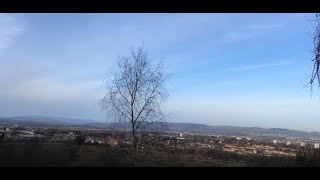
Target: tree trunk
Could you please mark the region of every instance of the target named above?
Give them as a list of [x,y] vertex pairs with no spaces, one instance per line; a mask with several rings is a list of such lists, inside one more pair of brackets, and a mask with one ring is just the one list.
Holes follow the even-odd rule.
[[134,163],[135,168],[136,166],[136,158],[137,160],[136,152],[136,148],[137,144],[136,141],[136,137],[134,129],[134,128],[133,126],[132,137],[132,147],[133,151]]

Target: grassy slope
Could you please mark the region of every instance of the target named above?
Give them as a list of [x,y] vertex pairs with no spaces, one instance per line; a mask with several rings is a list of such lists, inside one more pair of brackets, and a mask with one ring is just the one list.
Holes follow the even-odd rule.
[[[68,144],[24,144],[2,143],[0,145],[0,166],[101,166],[105,167],[112,166],[133,166],[133,162],[125,153],[110,147],[100,146],[92,146],[84,145],[80,146]],[[137,161],[137,166],[209,166],[213,167],[222,166],[241,166],[245,165],[236,161],[214,160],[208,160],[204,157],[200,155],[182,154],[169,154],[167,153],[160,157],[158,156],[151,156],[141,161]]]

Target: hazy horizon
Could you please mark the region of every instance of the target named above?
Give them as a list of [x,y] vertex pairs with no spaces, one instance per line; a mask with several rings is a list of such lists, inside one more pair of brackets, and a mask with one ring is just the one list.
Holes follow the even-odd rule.
[[235,14],[111,14],[0,14],[0,59],[1,63],[0,80],[0,116],[13,116],[34,115],[89,119],[105,121],[106,117],[100,109],[98,101],[102,98],[105,92],[102,81],[112,69],[118,55],[126,57],[131,46],[138,46],[143,43],[151,59],[165,57],[169,72],[175,73],[169,84],[171,94],[168,101],[164,106],[165,112],[173,113],[175,117],[168,122],[182,122],[212,125],[294,129],[308,131],[320,131],[320,114],[317,110],[320,106],[319,98],[320,90],[315,86],[312,99],[309,87],[305,87],[312,69],[312,54],[313,42],[311,33],[315,32],[310,20],[314,18],[314,14]]
[[[64,117],[40,115],[18,115],[14,116],[0,116],[0,118],[22,118],[26,119],[30,118],[31,122],[33,119],[31,118],[53,118],[53,119],[57,118],[57,120],[65,119],[72,120],[72,121],[68,121],[69,123],[73,121],[73,120],[85,120],[85,122],[81,122],[80,124],[91,123],[116,123],[113,121],[107,121],[109,120],[102,121],[98,121],[94,119],[86,119],[79,117]],[[218,124],[211,124],[196,122],[182,122],[168,121],[168,123],[170,123],[195,124],[211,126],[219,126],[234,127],[253,128],[275,129],[282,129],[295,130],[307,132],[318,132],[320,131],[305,130],[289,128],[270,127],[251,126],[232,125]]]

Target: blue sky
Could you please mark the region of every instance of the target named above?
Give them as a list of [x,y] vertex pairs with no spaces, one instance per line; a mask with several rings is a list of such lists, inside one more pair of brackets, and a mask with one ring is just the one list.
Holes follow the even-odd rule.
[[314,18],[314,14],[0,14],[0,112],[0,116],[35,115],[58,116],[81,118],[88,118],[101,121],[106,119],[97,102],[104,96],[103,80],[112,68],[118,55],[126,55],[130,47],[144,44],[151,58],[165,57],[168,68],[174,75],[169,84],[171,95],[164,107],[164,111],[175,114],[171,122],[184,122],[203,123],[211,125],[224,125],[290,128],[311,131],[320,131],[320,104],[319,99],[320,91],[315,90],[313,97],[310,101],[310,89],[304,87],[308,83],[312,65],[311,59],[313,24],[310,20]]

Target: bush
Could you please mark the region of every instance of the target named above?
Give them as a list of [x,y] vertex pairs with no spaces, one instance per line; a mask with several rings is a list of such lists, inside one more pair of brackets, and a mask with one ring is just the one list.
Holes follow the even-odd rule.
[[196,150],[194,149],[189,149],[187,153],[190,154],[195,154]]
[[28,141],[28,143],[34,144],[38,144],[40,141],[40,139],[36,137],[32,138],[31,137]]
[[3,132],[0,136],[0,143],[4,138],[4,134]]
[[85,138],[84,136],[79,136],[75,138],[74,142],[78,145],[83,145],[84,144],[86,139]]

